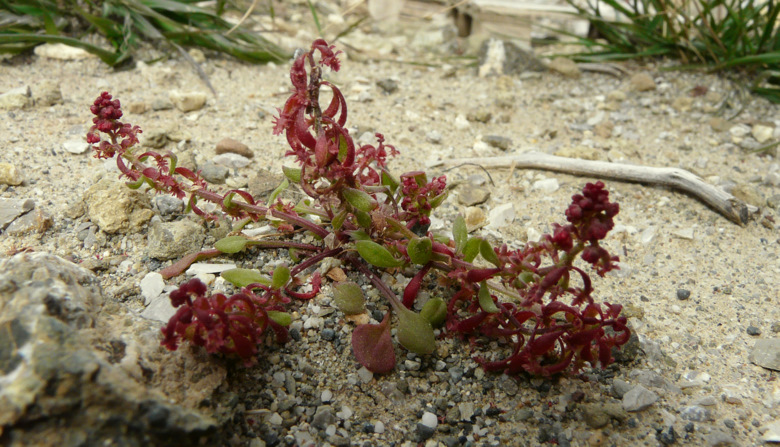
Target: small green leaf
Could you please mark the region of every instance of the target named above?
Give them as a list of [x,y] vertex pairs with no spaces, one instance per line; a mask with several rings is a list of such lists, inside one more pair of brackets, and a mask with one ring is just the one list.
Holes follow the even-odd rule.
[[427,300],[419,314],[429,321],[432,327],[439,327],[444,323],[447,313],[447,306],[443,299],[437,297]]
[[468,235],[465,220],[462,215],[458,215],[453,225],[453,238],[455,242],[456,246],[456,250],[459,254],[462,250],[467,241]]
[[275,289],[279,289],[285,286],[289,282],[290,278],[290,271],[288,267],[284,265],[280,265],[275,268],[272,277],[272,281],[271,286]]
[[490,313],[498,313],[500,310],[494,302],[487,285],[486,281],[482,281],[480,284],[480,289],[478,293],[479,303],[483,311]]
[[448,196],[448,192],[446,191],[428,201],[432,209],[434,209],[441,205],[447,197]]
[[301,169],[284,166],[282,166],[283,173],[288,180],[293,183],[300,183],[302,173]]
[[354,315],[363,313],[365,310],[365,298],[362,290],[358,284],[348,281],[337,283],[333,289],[333,298],[336,305],[345,315]]
[[433,352],[435,348],[435,337],[431,323],[423,316],[405,308],[400,306],[398,313],[399,323],[396,333],[399,343],[408,350],[417,354],[429,354]]
[[338,231],[341,229],[344,222],[347,216],[347,210],[344,209],[338,213],[334,216],[331,222],[331,226],[332,225],[334,230]]
[[444,234],[440,233],[435,233],[433,236],[433,240],[440,243],[447,245],[451,241],[450,237]]
[[230,254],[237,253],[243,251],[246,247],[250,240],[243,236],[239,235],[232,236],[228,236],[216,242],[214,247],[223,253]]
[[480,245],[480,253],[485,260],[499,267],[501,263],[500,262],[494,250],[488,241],[483,239]]
[[281,183],[270,195],[268,201],[268,205],[270,206],[276,199],[289,185],[289,181],[285,178]]
[[365,231],[361,230],[355,230],[350,232],[349,231],[349,235],[353,240],[357,241],[364,240],[370,240],[371,238],[370,237]]
[[430,238],[424,237],[418,237],[410,240],[407,246],[407,253],[409,256],[411,261],[416,264],[423,265],[427,264],[430,260],[432,255],[432,242]]
[[534,273],[526,271],[521,273],[517,278],[515,282],[517,287],[522,289],[527,287],[531,283],[534,281]]
[[478,237],[471,237],[467,242],[463,248],[463,252],[464,260],[469,263],[473,261],[480,252],[480,247],[482,242],[482,238]]
[[354,210],[354,214],[359,225],[364,228],[370,228],[372,221],[370,214],[366,212],[359,210]]
[[355,243],[357,250],[361,257],[369,263],[377,267],[384,268],[399,267],[403,262],[394,258],[390,251],[381,245],[369,240],[360,240]]
[[285,312],[275,311],[267,311],[268,317],[272,320],[278,324],[282,326],[288,326],[292,323],[292,319],[291,315]]
[[232,192],[231,192],[224,197],[223,202],[223,208],[226,210],[231,210],[229,209],[233,206],[232,204],[232,200],[236,193]]
[[367,213],[376,208],[377,202],[369,194],[364,191],[352,188],[344,188],[342,192],[346,201],[352,205],[356,209]]
[[381,173],[381,184],[389,187],[391,192],[395,193],[400,184],[398,180],[397,180],[387,171],[383,170]]
[[271,285],[271,279],[266,276],[260,274],[259,270],[238,268],[225,271],[221,275],[225,280],[237,287],[244,287],[253,283],[259,283],[267,285]]

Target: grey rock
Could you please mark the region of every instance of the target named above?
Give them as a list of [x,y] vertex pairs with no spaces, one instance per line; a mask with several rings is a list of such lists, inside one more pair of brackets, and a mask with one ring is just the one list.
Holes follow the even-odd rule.
[[171,218],[181,213],[184,209],[184,204],[182,200],[168,195],[159,195],[154,198],[154,205],[162,218]]
[[644,410],[659,400],[658,395],[642,386],[643,385],[638,385],[633,388],[624,394],[622,401],[623,408],[627,411],[631,412]]
[[140,230],[143,225],[150,220],[153,215],[149,196],[141,192],[129,189],[124,183],[108,179],[103,179],[85,191],[83,198],[87,208],[87,213],[91,221],[97,225],[104,233],[135,232]]
[[758,339],[750,353],[749,358],[751,362],[764,368],[773,370],[780,371],[780,338],[773,338],[769,339]]
[[495,147],[503,151],[507,151],[512,146],[512,141],[510,138],[497,135],[487,135],[483,136],[482,140],[486,143],[493,147]]
[[685,406],[679,410],[680,416],[681,418],[689,421],[698,422],[710,421],[715,420],[714,411],[706,407],[698,405],[693,405],[689,406]]
[[1,94],[0,95],[0,110],[15,110],[24,108],[32,105],[31,91],[29,86],[25,86],[9,90]]
[[657,388],[677,393],[681,393],[681,389],[676,385],[662,376],[654,372],[646,370],[633,370],[629,373],[629,377],[644,386],[650,388]]
[[249,180],[248,187],[249,192],[255,197],[263,197],[278,187],[285,177],[282,175],[270,172],[263,169],[258,169],[256,175]]
[[718,447],[736,445],[736,440],[730,434],[717,430],[715,430],[704,437],[708,445],[712,447]]
[[201,174],[205,180],[211,183],[218,184],[223,184],[228,176],[229,174],[229,169],[224,166],[218,165],[211,161],[209,161],[200,166]]
[[459,188],[458,195],[458,202],[466,206],[473,206],[481,204],[487,201],[490,196],[490,192],[487,188],[473,187],[469,187],[465,188]]
[[628,419],[628,415],[620,403],[607,403],[603,404],[599,403],[583,404],[583,417],[587,425],[592,428],[601,428],[607,425],[611,419],[622,421]]
[[533,72],[540,72],[547,71],[547,67],[531,52],[523,49],[517,45],[509,41],[496,39],[486,39],[482,44],[478,52],[478,70],[480,77],[503,74],[513,74],[532,71]]
[[158,97],[152,101],[151,106],[153,110],[158,111],[165,110],[169,110],[174,107],[173,103],[169,100],[164,98],[160,98]]
[[203,226],[189,220],[183,220],[172,222],[154,222],[150,227],[148,236],[147,255],[152,258],[163,260],[173,259],[178,258],[186,254],[200,250],[205,236],[205,231]]
[[30,211],[35,208],[35,203],[33,199],[18,199],[0,198],[0,230],[4,229],[12,222],[21,215]]
[[154,299],[162,293],[165,286],[165,282],[161,274],[154,272],[149,272],[141,279],[140,284],[141,294],[144,298],[147,305]]
[[690,297],[691,293],[689,290],[685,289],[678,289],[676,295],[678,300],[688,300]]
[[222,154],[216,155],[212,160],[215,164],[219,165],[224,166],[231,169],[239,169],[248,166],[251,162],[251,160],[245,156],[234,153],[227,152]]
[[459,421],[470,422],[472,417],[474,416],[474,403],[469,401],[467,402],[462,402],[458,404],[459,414]]
[[426,133],[426,140],[432,143],[437,144],[441,143],[442,139],[442,134],[438,131],[436,130],[432,130]]
[[20,170],[14,165],[10,163],[0,163],[0,184],[15,186],[20,185],[23,181],[23,176]]
[[323,430],[329,425],[335,424],[338,420],[332,409],[331,405],[323,405],[318,407],[314,416],[311,423],[312,426],[318,429]]
[[[117,355],[99,351],[91,346],[90,341],[108,342],[113,337],[104,326],[97,334],[98,314],[106,303],[96,277],[89,271],[47,252],[20,254],[0,262],[0,343],[0,383],[0,423],[4,428],[4,443],[15,445],[170,445],[172,439],[187,445],[206,443],[216,426],[212,419],[173,403],[162,393],[147,386],[138,365],[138,353],[127,347],[132,343],[141,348],[153,338],[143,343],[115,340],[123,351]],[[131,352],[136,352],[127,362],[120,361]],[[138,372],[139,383],[132,372],[134,367]]]
[[176,312],[178,310],[172,306],[169,295],[167,294],[159,294],[150,300],[147,307],[140,313],[141,317],[151,320],[163,323],[167,323]]
[[152,148],[159,149],[164,147],[167,143],[169,139],[167,134],[172,130],[168,127],[153,127],[144,131],[141,137],[144,145]]
[[505,392],[507,395],[512,396],[516,395],[519,390],[519,387],[516,380],[510,376],[503,373],[497,380],[497,388]]
[[46,107],[64,103],[59,83],[44,79],[33,87],[32,91],[33,101],[37,107]]
[[622,399],[626,393],[627,393],[633,388],[630,384],[622,380],[618,379],[614,379],[612,385],[612,392],[615,397]]
[[12,236],[18,236],[35,232],[42,233],[51,228],[53,221],[49,213],[42,209],[38,208],[22,215],[11,223],[5,230],[5,234]]
[[75,139],[73,140],[69,140],[62,143],[62,147],[68,152],[74,154],[81,154],[87,152],[90,148],[90,144],[89,144],[81,139]]
[[385,94],[390,94],[395,93],[398,89],[398,84],[395,80],[388,78],[376,81],[378,82],[376,83]]

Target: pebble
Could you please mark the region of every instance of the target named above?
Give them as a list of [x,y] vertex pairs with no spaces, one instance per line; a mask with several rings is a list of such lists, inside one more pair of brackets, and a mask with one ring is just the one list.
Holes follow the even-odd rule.
[[36,56],[52,59],[65,60],[79,60],[98,57],[93,54],[83,49],[59,43],[46,43],[35,47],[34,52]]
[[0,198],[0,230],[4,229],[16,219],[20,216],[30,211],[35,208],[35,202],[31,199],[18,199]]
[[653,78],[649,74],[644,72],[633,74],[629,81],[632,89],[639,92],[651,91],[656,89],[656,84]]
[[170,100],[176,108],[185,113],[198,110],[205,106],[207,99],[207,95],[202,92],[192,92],[194,91],[184,92],[175,90],[170,92],[169,96]]
[[154,204],[160,215],[165,218],[171,218],[179,214],[184,210],[185,206],[183,201],[175,197],[168,195],[159,195],[154,197]]
[[774,132],[774,128],[765,125],[759,124],[755,124],[751,129],[751,134],[757,142],[762,144],[766,142],[772,138]]
[[689,240],[693,240],[694,236],[694,229],[690,227],[689,228],[673,230],[671,233],[674,236],[681,239]]
[[426,133],[426,137],[427,141],[428,141],[435,144],[440,144],[442,140],[442,133],[436,130],[432,130]]
[[662,445],[672,445],[676,442],[677,438],[677,434],[673,426],[668,426],[666,429],[661,428],[657,429],[656,438]]
[[735,439],[729,434],[723,432],[719,430],[715,430],[705,436],[705,440],[709,446],[713,447],[728,446],[736,444]]
[[153,298],[146,308],[139,314],[144,318],[167,323],[176,312],[178,310],[172,306],[168,294],[161,294],[154,298]]
[[681,418],[689,421],[698,422],[710,421],[714,419],[713,411],[705,407],[698,405],[693,405],[689,406],[685,406],[679,410],[680,416]]
[[376,421],[374,424],[374,433],[380,434],[385,432],[385,424],[381,421]]
[[565,77],[575,79],[581,77],[581,71],[579,67],[573,60],[563,57],[559,57],[554,59],[549,63],[548,67],[553,71],[557,72]]
[[74,154],[81,154],[87,152],[90,148],[90,144],[80,139],[78,140],[72,140],[66,141],[62,143],[63,148],[68,152]]
[[776,371],[780,371],[780,338],[772,338],[768,339],[761,339],[757,340],[749,355],[749,361],[764,368],[770,369]]
[[144,276],[140,282],[141,293],[147,305],[151,303],[151,301],[162,293],[165,286],[165,282],[161,274],[154,272],[149,272]]
[[469,128],[470,127],[470,123],[468,119],[462,114],[458,114],[455,119],[454,121],[454,125],[456,129],[460,130],[464,130]]
[[559,189],[559,184],[557,178],[548,178],[546,179],[539,180],[533,183],[532,189],[547,194],[551,194]]
[[331,390],[325,389],[321,394],[321,400],[323,403],[327,403],[331,401],[333,397],[333,394]]
[[338,420],[332,409],[331,405],[323,405],[318,407],[312,419],[311,425],[316,428],[323,430],[329,425],[335,424]]
[[231,138],[224,138],[218,142],[217,142],[215,150],[216,154],[232,153],[240,155],[247,158],[251,158],[254,157],[254,152],[245,144],[241,142]]
[[34,102],[37,107],[48,107],[63,103],[62,95],[59,83],[53,81],[48,79],[44,79],[33,87],[32,94]]
[[17,169],[15,165],[8,163],[0,163],[0,184],[15,186],[20,185],[23,181],[23,177],[21,171]]
[[516,213],[515,211],[514,204],[510,202],[510,203],[501,204],[491,209],[488,214],[488,228],[493,229],[498,229],[510,224],[514,221]]
[[678,300],[688,300],[690,297],[691,293],[689,290],[685,289],[678,289],[676,294]]
[[748,326],[746,330],[747,334],[753,336],[757,336],[761,335],[761,331],[758,327],[754,326],[750,325],[752,326]]
[[394,80],[389,78],[385,78],[377,81],[376,83],[385,94],[390,94],[395,93],[398,89],[398,83]]
[[212,158],[213,163],[224,166],[228,168],[234,169],[238,169],[243,168],[247,166],[251,163],[251,159],[239,154],[233,153],[227,152],[229,153],[223,153]]
[[236,264],[232,263],[194,263],[184,272],[188,276],[193,276],[205,274],[218,274],[226,271],[237,268]]
[[460,417],[460,421],[470,422],[474,414],[474,402],[462,402],[458,404],[458,408]]
[[423,413],[421,421],[422,424],[435,430],[436,429],[438,425],[438,421],[437,416],[433,413],[427,411]]
[[179,258],[189,253],[195,252],[200,250],[205,236],[205,232],[202,226],[190,220],[183,220],[171,222],[154,222],[150,227],[147,238],[146,254],[150,257],[160,260],[166,260]]
[[217,184],[221,184],[225,183],[225,179],[229,176],[229,170],[227,167],[215,164],[213,161],[208,161],[200,167],[201,173],[204,179],[211,183]]
[[31,91],[29,86],[25,86],[12,89],[0,94],[0,109],[7,110],[15,110],[25,108],[32,105]]
[[762,428],[763,434],[761,439],[765,442],[776,443],[780,443],[780,420],[776,420],[763,426]]
[[481,204],[485,202],[489,199],[491,193],[488,189],[477,187],[470,187],[459,188],[458,193],[458,197],[457,199],[460,204],[467,206],[473,206]]
[[436,431],[435,429],[421,423],[417,423],[417,434],[420,440],[424,441],[430,439],[434,435]]
[[512,144],[512,140],[510,138],[497,135],[487,135],[482,137],[482,141],[483,141],[491,146],[499,149],[503,151],[509,150]]
[[470,206],[466,208],[464,217],[468,232],[472,232],[481,227],[486,221],[486,216],[482,208],[474,206]]
[[321,335],[322,339],[327,341],[331,341],[334,340],[335,336],[335,331],[330,328],[326,328],[322,330]]
[[350,407],[346,406],[342,406],[341,411],[337,412],[336,414],[340,419],[345,420],[349,419],[354,413],[353,412]]
[[625,410],[631,412],[644,410],[653,404],[659,399],[658,395],[642,386],[643,385],[637,385],[629,391],[624,394],[622,401],[622,405]]

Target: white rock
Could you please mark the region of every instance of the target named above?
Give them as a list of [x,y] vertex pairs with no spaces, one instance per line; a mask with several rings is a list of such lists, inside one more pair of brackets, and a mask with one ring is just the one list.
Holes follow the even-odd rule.
[[337,430],[337,429],[336,425],[332,424],[331,424],[327,426],[325,432],[327,436],[332,436],[336,434]]
[[628,391],[623,397],[622,404],[623,408],[627,411],[640,411],[647,408],[658,400],[658,395],[642,386],[643,385],[637,385],[637,386]]
[[162,275],[156,272],[150,272],[145,275],[140,284],[141,293],[145,300],[145,304],[148,305],[163,292],[165,285]]
[[230,263],[219,264],[207,263],[193,263],[185,272],[186,275],[191,276],[202,274],[215,274],[219,273],[236,268],[236,264]]
[[537,190],[547,194],[553,193],[559,189],[559,184],[557,178],[546,178],[548,179],[539,180],[533,183],[532,188],[533,190]]
[[732,137],[742,138],[746,136],[751,132],[751,128],[744,124],[738,124],[733,126],[728,130]]
[[230,168],[237,169],[242,168],[247,166],[251,163],[250,159],[241,155],[233,153],[224,153],[216,156],[212,159],[214,163]]
[[205,104],[208,96],[202,92],[183,92],[175,90],[170,92],[169,97],[171,101],[175,106],[176,108],[185,113],[201,109]]
[[526,240],[529,242],[538,242],[541,238],[543,234],[535,228],[533,227],[527,227],[526,230]]
[[650,226],[640,233],[639,236],[640,242],[644,245],[646,245],[650,243],[653,239],[655,235],[655,228],[656,227]]
[[12,89],[0,94],[0,109],[8,109],[6,110],[20,109],[28,106],[32,104],[31,91],[29,86],[25,86]]
[[757,124],[751,128],[751,133],[756,140],[760,143],[764,143],[772,138],[774,132],[774,128],[765,125]]
[[340,419],[345,420],[349,419],[353,414],[353,411],[347,406],[342,406],[341,411],[337,412],[336,414]]
[[283,423],[283,419],[279,413],[275,412],[268,418],[268,422],[273,425],[280,425]]
[[323,403],[327,403],[331,401],[333,397],[333,395],[332,391],[326,389],[322,392],[321,396],[321,400]]
[[376,421],[378,422],[374,423],[374,432],[378,434],[384,433],[385,429],[385,426],[383,422],[381,421]]
[[516,213],[513,203],[506,203],[497,206],[490,210],[488,217],[489,224],[486,226],[491,229],[497,229],[512,223],[514,220]]
[[474,413],[474,406],[473,402],[462,402],[458,404],[460,416],[460,420],[463,421],[470,422],[472,417]]
[[465,115],[461,114],[458,114],[455,119],[454,121],[454,125],[456,129],[463,130],[467,129],[471,126],[468,120]]
[[365,366],[360,368],[357,372],[358,376],[363,383],[370,383],[373,378],[373,372],[369,371]]
[[485,77],[493,75],[503,75],[504,65],[506,61],[506,53],[503,41],[499,39],[492,38],[488,40],[484,63],[478,67],[478,77]]
[[34,54],[40,57],[63,60],[80,60],[88,58],[98,57],[80,48],[74,47],[59,43],[47,43],[35,47]]
[[166,324],[176,312],[177,309],[171,305],[169,296],[166,294],[162,294],[154,298],[148,306],[141,312],[141,316],[145,318],[162,322]]
[[692,240],[694,237],[694,229],[692,228],[688,228],[684,229],[681,229],[672,231],[671,233],[672,235],[682,239]]
[[431,428],[432,429],[436,429],[438,425],[438,422],[437,417],[435,414],[426,411],[423,414],[421,422],[424,425]]
[[85,143],[87,142],[80,140],[71,140],[63,142],[62,146],[67,152],[75,154],[81,154],[89,150],[91,144]]
[[762,429],[764,432],[761,439],[765,442],[780,443],[780,420],[774,421],[763,426]]

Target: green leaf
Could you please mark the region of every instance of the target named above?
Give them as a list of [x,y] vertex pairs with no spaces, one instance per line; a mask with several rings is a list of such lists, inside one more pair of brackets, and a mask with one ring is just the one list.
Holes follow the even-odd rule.
[[345,220],[348,214],[346,209],[342,210],[334,216],[331,222],[331,226],[332,225],[334,230],[339,231],[342,227]]
[[471,263],[479,253],[481,245],[483,239],[479,237],[471,237],[467,242],[463,248],[464,261]]
[[250,269],[237,268],[224,271],[221,275],[225,280],[237,287],[244,287],[253,283],[260,283],[266,285],[271,285],[271,279],[261,274],[258,270]]
[[465,220],[462,215],[458,215],[453,225],[453,238],[455,242],[456,246],[456,252],[460,253],[467,241],[468,235]]
[[500,261],[497,255],[492,247],[488,241],[483,239],[480,244],[480,253],[485,260],[493,264],[498,267],[500,267]]
[[272,281],[271,286],[275,289],[280,289],[288,283],[290,279],[290,271],[288,267],[284,265],[278,265],[274,270],[272,277]]
[[239,235],[232,236],[228,236],[216,242],[214,247],[223,253],[230,254],[237,253],[243,251],[246,247],[250,240],[243,236]]
[[399,324],[396,333],[399,343],[408,350],[417,354],[423,355],[432,353],[435,348],[435,337],[431,323],[423,316],[401,306],[398,311]]
[[354,213],[358,224],[363,228],[370,228],[372,223],[371,215],[369,213],[359,210],[355,210]]
[[446,191],[441,194],[437,196],[428,201],[433,210],[434,209],[441,205],[447,197],[448,196],[448,192]]
[[282,166],[283,173],[290,182],[295,183],[300,183],[301,179],[302,171],[301,169],[284,166]]
[[336,305],[345,315],[354,315],[363,313],[365,310],[365,297],[362,290],[359,285],[353,282],[348,281],[337,283],[333,288],[333,298]]
[[348,187],[343,189],[342,192],[345,199],[348,203],[358,210],[365,212],[369,212],[376,208],[377,204],[373,197],[364,191]]
[[432,327],[440,327],[445,321],[447,313],[447,306],[443,299],[436,297],[426,301],[420,313],[422,317],[429,321]]
[[292,318],[290,314],[285,312],[275,311],[267,311],[268,317],[279,325],[287,327],[292,323]]
[[369,263],[377,267],[384,268],[398,267],[404,263],[397,259],[395,259],[389,250],[381,245],[370,240],[360,240],[355,243],[357,250],[361,257]]
[[478,293],[479,303],[483,311],[490,313],[498,313],[500,310],[494,302],[487,285],[486,281],[482,281],[480,284],[480,289]]
[[362,230],[356,230],[349,232],[349,235],[352,240],[356,241],[367,240],[371,240],[370,236],[364,231]]
[[393,177],[388,171],[382,170],[381,175],[381,184],[388,187],[392,193],[396,193],[395,192],[401,183]]
[[285,178],[281,183],[270,195],[268,201],[268,206],[270,206],[274,202],[281,192],[288,188],[289,184],[289,181]]
[[432,242],[430,238],[424,237],[417,237],[410,240],[407,246],[407,253],[409,256],[411,261],[416,264],[423,265],[427,264],[430,260],[432,255]]
[[521,289],[525,288],[534,281],[534,273],[526,271],[519,274],[515,282],[516,287]]

